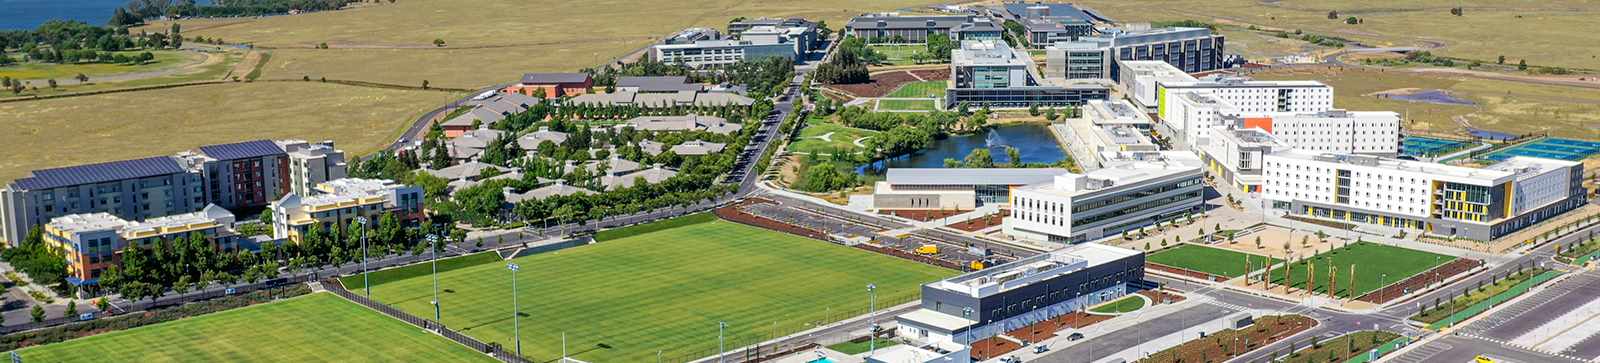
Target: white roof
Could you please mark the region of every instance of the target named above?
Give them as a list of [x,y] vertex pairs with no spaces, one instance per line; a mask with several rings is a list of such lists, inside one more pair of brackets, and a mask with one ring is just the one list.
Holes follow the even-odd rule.
[[899,320],[904,320],[948,331],[954,331],[971,326],[973,322],[958,316],[947,314],[924,308],[921,308],[901,315],[896,318]]
[[1450,181],[1478,185],[1490,185],[1503,183],[1514,175],[1510,171],[1482,168],[1474,168],[1419,161],[1405,160],[1362,155],[1323,153],[1293,149],[1268,155],[1269,158],[1282,158],[1305,162],[1338,164],[1350,167],[1394,170],[1410,172]]

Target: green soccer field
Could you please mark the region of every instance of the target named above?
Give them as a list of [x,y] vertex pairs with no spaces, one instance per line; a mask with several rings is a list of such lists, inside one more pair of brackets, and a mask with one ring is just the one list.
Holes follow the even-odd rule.
[[468,348],[328,293],[317,293],[285,300],[247,307],[20,350],[24,362],[400,362],[496,362],[493,358],[476,353]]
[[[1296,288],[1304,288],[1309,263],[1316,263],[1314,272],[1316,280],[1312,291],[1325,293],[1328,287],[1330,266],[1337,270],[1335,295],[1339,297],[1358,297],[1367,293],[1454,260],[1456,257],[1367,242],[1360,242],[1316,255],[1304,260],[1292,262],[1289,267],[1289,284]],[[1284,266],[1273,270],[1271,277],[1274,284],[1283,284]],[[1351,282],[1350,267],[1354,266],[1356,290],[1353,296],[1349,288]]]
[[[1163,265],[1207,273],[1231,278],[1241,276],[1249,272],[1265,268],[1266,257],[1218,248],[1192,244],[1183,244],[1176,247],[1156,252],[1147,256],[1146,261]],[[1247,255],[1250,260],[1248,269],[1245,264]],[[1283,260],[1274,258],[1271,263],[1278,263]]]
[[893,98],[941,98],[946,95],[948,82],[941,80],[933,81],[917,81],[904,84],[886,96],[884,97]]
[[[653,361],[659,349],[666,360],[685,361],[716,354],[718,321],[727,321],[728,348],[767,339],[775,332],[782,335],[867,312],[866,284],[876,283],[880,308],[917,298],[921,284],[953,275],[957,272],[828,243],[720,220],[606,240],[596,244],[513,259],[521,268],[517,278],[523,354],[536,361],[556,360],[562,352],[562,333],[566,332],[567,350],[573,358],[598,362]],[[485,341],[513,347],[511,275],[503,262],[466,267],[439,274],[443,324]],[[430,278],[426,275],[374,286],[373,298],[419,316],[432,317]]]

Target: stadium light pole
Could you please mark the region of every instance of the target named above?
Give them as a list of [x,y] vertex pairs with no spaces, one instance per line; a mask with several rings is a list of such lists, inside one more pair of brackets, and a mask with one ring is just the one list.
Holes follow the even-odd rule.
[[361,245],[363,254],[361,267],[362,271],[364,291],[367,298],[370,300],[371,296],[370,283],[368,276],[368,271],[367,228],[368,218],[357,216],[354,221],[361,227],[360,233]]
[[875,317],[875,284],[868,283],[867,287],[867,291],[869,295],[869,357],[875,356],[875,342],[877,329],[877,325]]
[[431,302],[434,308],[436,322],[442,323],[441,314],[441,306],[438,293],[439,293],[437,271],[437,248],[438,236],[430,234],[427,238],[429,242],[432,263],[433,299]]
[[520,333],[518,313],[519,308],[517,300],[516,273],[520,270],[520,266],[515,263],[508,263],[507,267],[511,272],[511,277],[513,294],[513,313],[515,348],[516,354],[520,357],[522,356],[520,340]]
[[725,351],[724,338],[724,332],[727,325],[725,321],[718,321],[719,333],[718,337],[719,345],[718,363],[724,362]]
[[967,345],[970,353],[970,347],[971,341],[970,336],[970,332],[973,323],[971,319],[971,314],[973,313],[973,309],[970,307],[963,307],[962,311],[964,319],[968,320],[969,325],[964,333],[966,345]]

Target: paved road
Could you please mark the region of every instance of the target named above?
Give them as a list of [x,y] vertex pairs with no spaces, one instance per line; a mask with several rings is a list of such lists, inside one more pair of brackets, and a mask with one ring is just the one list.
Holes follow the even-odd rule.
[[503,83],[482,88],[452,102],[434,109],[418,117],[408,129],[394,142],[385,149],[388,151],[396,151],[406,148],[416,141],[418,141],[431,124],[434,119],[447,112],[462,105],[476,96],[488,91],[501,89],[509,85],[509,83]]

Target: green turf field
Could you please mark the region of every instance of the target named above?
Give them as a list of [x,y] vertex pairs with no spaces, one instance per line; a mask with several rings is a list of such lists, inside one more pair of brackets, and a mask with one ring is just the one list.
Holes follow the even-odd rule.
[[[1340,297],[1350,297],[1350,266],[1354,265],[1356,290],[1354,296],[1360,296],[1387,284],[1391,284],[1456,259],[1450,256],[1367,242],[1359,242],[1316,255],[1307,259],[1291,263],[1289,267],[1289,284],[1297,288],[1304,288],[1309,263],[1316,262],[1314,291],[1323,292],[1327,290],[1329,266],[1337,266],[1336,294]],[[1274,284],[1283,284],[1284,267],[1273,269],[1272,280]]]
[[943,98],[946,94],[946,88],[949,82],[940,80],[934,81],[917,81],[904,84],[886,96],[890,98]]
[[468,348],[328,293],[317,293],[276,302],[247,307],[20,350],[24,362],[400,362],[495,362],[492,358],[474,352]]
[[883,111],[933,111],[937,110],[937,104],[935,100],[912,100],[888,99],[888,100],[878,100],[878,110]]
[[[428,276],[431,280],[431,275],[434,271],[434,263],[422,263],[371,272],[368,277],[372,285],[376,286],[386,283],[421,276]],[[460,268],[498,261],[502,260],[497,252],[487,251],[474,254],[440,259],[437,263],[438,272],[442,273]],[[340,281],[347,290],[360,293],[363,286],[363,278],[361,274],[357,274],[350,276],[341,277]]]
[[[518,276],[523,354],[537,361],[556,359],[561,352],[561,333],[566,332],[568,352],[577,359],[599,362],[651,362],[660,349],[666,360],[683,361],[716,354],[718,321],[728,322],[729,348],[767,339],[773,331],[783,335],[864,312],[868,302],[865,285],[877,283],[879,308],[916,297],[920,285],[957,272],[833,244],[719,220],[602,241],[592,245],[513,259],[522,268]],[[510,271],[498,261],[439,274],[444,325],[486,341],[512,347]],[[374,298],[420,316],[431,316],[431,280],[426,275],[374,287]]]
[[[1147,262],[1223,276],[1231,278],[1241,276],[1249,272],[1264,268],[1263,262],[1267,259],[1262,256],[1218,248],[1192,244],[1183,244],[1173,248],[1162,250],[1147,256]],[[1247,255],[1250,260],[1250,268],[1245,265]],[[1283,260],[1273,258],[1271,263],[1278,263]]]
[[1130,295],[1118,300],[1095,307],[1090,309],[1091,312],[1106,314],[1114,314],[1127,313],[1139,310],[1145,306],[1145,299],[1137,295]]

